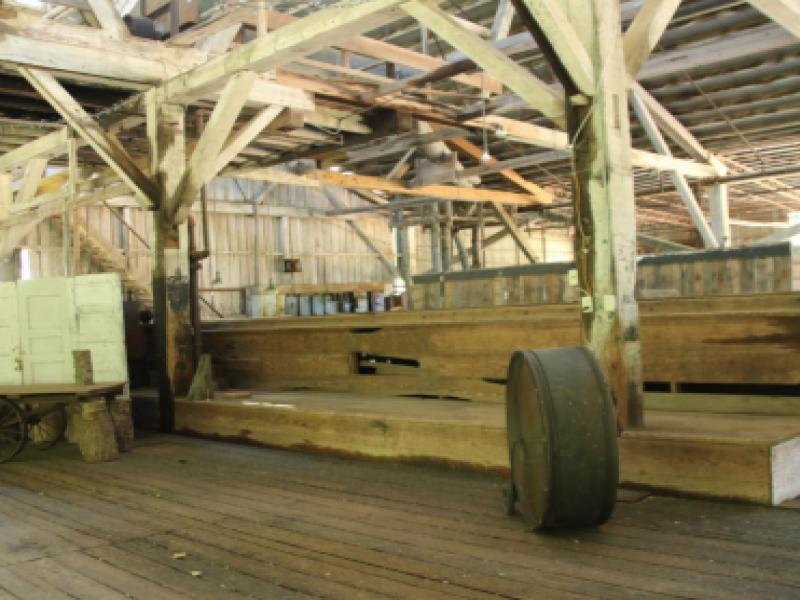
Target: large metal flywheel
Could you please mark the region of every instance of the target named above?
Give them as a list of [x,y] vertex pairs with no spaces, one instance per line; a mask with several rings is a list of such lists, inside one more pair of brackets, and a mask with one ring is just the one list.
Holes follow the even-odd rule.
[[507,510],[520,512],[527,525],[534,530],[562,527],[581,527],[599,525],[608,520],[614,508],[618,478],[617,430],[614,407],[607,383],[593,354],[585,347],[535,350],[518,350],[513,353],[508,369],[506,407],[508,447],[512,474],[510,487],[506,492]]

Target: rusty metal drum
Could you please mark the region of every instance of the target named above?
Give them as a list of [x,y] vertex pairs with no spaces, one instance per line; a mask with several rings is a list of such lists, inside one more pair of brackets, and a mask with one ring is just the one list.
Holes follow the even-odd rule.
[[602,524],[610,518],[615,504],[618,479],[617,429],[614,408],[608,384],[593,354],[585,347],[533,350],[518,350],[513,353],[508,367],[506,405],[508,448],[512,473],[510,488],[506,491],[508,512],[518,511],[530,528],[536,530],[569,527],[586,527]]

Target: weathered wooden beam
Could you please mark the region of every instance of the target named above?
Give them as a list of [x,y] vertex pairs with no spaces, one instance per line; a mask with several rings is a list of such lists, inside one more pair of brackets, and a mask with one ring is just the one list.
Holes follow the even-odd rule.
[[495,213],[518,247],[531,264],[537,262],[535,253],[531,247],[528,238],[521,232],[516,223],[503,206],[496,202],[492,202],[492,207]]
[[21,203],[27,202],[35,196],[39,185],[43,178],[47,167],[48,159],[38,158],[32,158],[26,163],[22,181],[16,197],[16,202]]
[[490,37],[492,41],[502,40],[508,36],[515,12],[514,7],[510,0],[499,0],[498,4],[492,24],[492,28]]
[[330,171],[318,170],[299,175],[274,168],[258,168],[254,169],[232,169],[226,174],[254,180],[270,181],[282,184],[309,187],[318,187],[327,185],[351,189],[377,190],[400,195],[436,198],[472,202],[496,201],[502,204],[519,205],[542,205],[539,200],[530,195],[487,189],[480,189],[447,185],[430,185],[414,188],[407,187],[401,182],[377,177],[358,175],[347,175]]
[[118,39],[124,39],[128,34],[128,30],[118,11],[112,0],[87,0],[101,27],[111,38]]
[[[542,202],[548,204],[553,202],[553,195],[534,183],[527,180],[521,176],[511,168],[502,168],[497,171],[506,179],[531,194]],[[481,160],[482,155],[482,151],[479,147],[462,137],[456,137],[449,140],[451,145],[464,152],[473,159]],[[489,165],[498,163],[497,159],[492,157],[485,163]]]
[[220,151],[210,171],[214,174],[212,178],[218,174],[263,131],[286,110],[281,106],[269,106],[262,109],[243,126],[232,134]]
[[465,168],[460,174],[465,177],[479,176],[511,170],[529,167],[550,162],[562,161],[570,157],[570,153],[566,150],[554,150],[516,157],[508,159],[491,161],[471,167]]
[[708,188],[709,208],[711,227],[720,247],[730,247],[732,243],[731,230],[731,223],[728,198],[728,186],[724,184],[715,184]]
[[412,132],[398,134],[366,142],[357,143],[352,147],[335,148],[324,156],[316,155],[320,158],[324,158],[326,163],[340,163],[354,164],[373,161],[378,158],[403,153],[410,149],[445,140],[465,135],[469,132],[465,129],[458,127],[442,127],[432,131],[420,133]]
[[0,171],[0,222],[8,217],[13,200],[13,193],[11,185],[12,181],[12,177],[9,173]]
[[432,71],[425,72],[418,75],[388,82],[381,85],[374,91],[361,93],[361,99],[367,102],[373,101],[377,98],[388,95],[397,93],[411,87],[418,87],[444,79],[476,68],[475,62],[470,59],[465,59],[455,62],[446,64]]
[[720,175],[724,175],[727,170],[718,158],[707,150],[703,146],[688,129],[644,88],[639,83],[633,83],[632,90],[647,109],[655,122],[661,129],[693,158],[710,164],[718,171]]
[[224,31],[234,25],[240,25],[250,17],[255,13],[255,6],[245,4],[236,6],[214,19],[179,33],[167,40],[167,45],[187,47],[192,46],[206,38],[220,32]]
[[577,89],[585,95],[593,95],[595,85],[591,61],[587,52],[577,33],[559,4],[549,0],[522,0],[544,35]]
[[665,239],[650,235],[639,233],[641,234],[637,234],[637,242],[642,245],[669,251],[696,251],[696,248]]
[[235,23],[220,31],[215,32],[200,40],[195,44],[195,48],[206,52],[211,56],[215,56],[224,53],[230,48],[241,29],[241,23]]
[[191,156],[175,195],[168,200],[167,215],[176,224],[184,220],[201,187],[215,177],[219,171],[214,172],[213,168],[218,161],[220,154],[245,102],[256,78],[256,74],[251,71],[241,71],[232,76],[228,81]]
[[62,128],[53,131],[3,154],[0,158],[0,171],[6,171],[23,164],[34,158],[51,158],[63,154],[66,150],[66,145],[69,134],[68,128]]
[[[685,177],[677,171],[671,171],[670,174],[677,191],[687,209],[693,223],[700,233],[705,246],[709,248],[719,248],[719,243],[707,221],[698,202]],[[635,90],[630,93],[630,100],[636,114],[643,127],[648,138],[659,153],[665,156],[671,157],[671,152],[647,108]]]
[[[359,35],[333,44],[333,46],[347,51],[353,54],[357,54],[424,72],[434,71],[447,65],[448,61],[403,47],[370,37]],[[502,92],[502,84],[492,77],[481,74],[460,74],[452,76],[453,80],[473,88],[484,88],[487,92],[498,93]],[[269,14],[269,28],[279,28],[296,21],[298,17],[272,10]],[[252,18],[247,22],[254,26],[255,22]]]
[[397,7],[403,0],[371,0],[343,9],[336,6],[318,11],[282,27],[262,37],[257,38],[180,75],[169,80],[163,85],[165,98],[182,98],[203,96],[219,88],[227,78],[241,71],[249,70],[261,72],[281,66],[364,31],[371,30],[400,17]]
[[[0,62],[57,70],[60,79],[82,83],[102,84],[118,88],[142,90],[207,62],[209,56],[206,52],[189,48],[167,47],[163,43],[129,36],[124,39],[112,39],[101,30],[49,21],[44,25],[33,27],[19,26],[12,22],[0,38]],[[251,91],[250,102],[259,106],[266,104],[279,104],[300,110],[313,111],[314,105],[308,94],[302,90],[260,77]],[[211,100],[218,89],[209,94]],[[197,99],[189,96],[186,101]],[[4,23],[0,14],[0,23]]]
[[151,171],[158,184],[159,210],[147,211],[151,233],[151,266],[158,380],[160,429],[169,433],[174,427],[174,398],[188,392],[193,374],[193,344],[190,313],[189,256],[188,229],[186,223],[177,226],[167,217],[167,199],[177,196],[186,168],[184,107],[161,102],[155,91],[146,94],[147,134],[151,150]]
[[751,245],[767,245],[787,241],[800,234],[800,223],[776,231],[766,236],[751,242]]
[[784,28],[798,38],[800,38],[800,4],[795,0],[750,0],[750,4],[763,13],[776,23]]
[[157,196],[155,186],[141,170],[115,137],[102,129],[71,96],[52,75],[43,71],[21,67],[19,71],[38,92],[97,153],[131,189],[143,207],[151,206],[153,198]]
[[623,36],[624,53],[626,69],[630,77],[635,80],[642,67],[647,60],[669,24],[679,5],[681,0],[646,0]]
[[[463,123],[468,126],[482,128],[487,125],[494,128],[501,128],[505,137],[512,141],[558,150],[569,151],[571,147],[567,133],[561,131],[496,115],[489,115],[484,119],[473,119]],[[694,161],[661,155],[651,152],[632,148],[630,151],[632,164],[637,167],[661,171],[678,171],[686,176],[704,179],[716,177],[717,170],[714,166]]]
[[409,14],[470,58],[486,72],[500,81],[516,93],[532,107],[560,126],[564,125],[564,110],[562,98],[557,91],[478,36],[461,28],[450,15],[434,4],[425,0],[412,0],[401,7]]

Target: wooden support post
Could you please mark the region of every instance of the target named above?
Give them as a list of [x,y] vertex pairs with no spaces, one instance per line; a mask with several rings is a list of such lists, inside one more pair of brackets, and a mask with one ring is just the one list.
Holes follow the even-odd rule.
[[728,200],[728,186],[725,184],[715,184],[709,188],[709,202],[711,227],[720,247],[730,247],[732,243],[731,234],[731,227]]
[[[77,225],[77,208],[65,209],[64,225],[67,236],[64,241],[65,263],[65,269],[69,275],[74,276],[78,274],[80,262],[81,248],[81,240]],[[77,152],[78,148],[78,140],[72,137],[67,141],[69,184],[69,199],[71,206],[76,199],[79,180],[79,169]]]
[[189,248],[187,223],[175,224],[168,211],[179,191],[185,168],[184,110],[181,106],[163,103],[152,92],[147,95],[147,124],[152,160],[151,168],[159,193],[156,204],[159,208],[151,213],[151,264],[159,378],[159,406],[161,431],[168,432],[174,428],[174,397],[187,393],[193,377]]
[[452,236],[453,214],[453,205],[451,201],[443,201],[439,207],[440,211],[444,213],[444,218],[441,223],[441,245],[442,249],[441,254],[442,266],[445,271],[449,271],[452,260],[452,255],[453,241]]
[[636,278],[636,228],[630,147],[631,143],[626,95],[628,79],[622,49],[619,0],[560,0],[584,46],[588,49],[594,70],[595,91],[587,102],[572,103],[576,89],[567,89],[567,116],[569,137],[573,140],[575,178],[574,191],[576,234],[575,253],[583,296],[582,329],[584,339],[593,351],[603,367],[615,399],[619,422],[622,427],[637,427],[643,425],[643,401],[638,306],[634,295]]
[[439,221],[439,211],[438,202],[432,202],[429,207],[430,215],[430,235],[431,257],[431,271],[439,273],[443,271],[443,266],[441,250],[441,231]]
[[398,210],[395,221],[397,230],[398,252],[398,266],[400,274],[405,283],[408,301],[410,309],[413,309],[413,296],[412,291],[413,281],[411,265],[411,260],[412,250],[409,237],[409,227],[405,224],[406,219],[402,210]]
[[483,247],[484,233],[484,225],[483,204],[476,204],[477,216],[477,222],[472,231],[472,265],[474,269],[481,269],[484,263],[483,255],[484,251]]
[[458,259],[463,271],[469,270],[470,266],[470,259],[466,248],[461,238],[458,234],[458,231],[455,231],[453,237],[457,252],[458,256]]

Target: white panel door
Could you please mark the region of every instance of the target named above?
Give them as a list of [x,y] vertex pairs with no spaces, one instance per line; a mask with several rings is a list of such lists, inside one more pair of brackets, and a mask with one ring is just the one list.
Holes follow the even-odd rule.
[[74,383],[74,374],[72,360],[73,339],[72,330],[74,321],[69,280],[62,278],[56,279],[35,279],[17,282],[20,335],[22,344],[23,384],[56,383]]
[[17,300],[17,287],[15,282],[0,282],[0,384],[11,385],[18,385],[22,383],[22,372],[21,355]]
[[128,381],[124,332],[122,294],[120,278],[117,274],[106,273],[79,276],[72,279],[74,310],[76,317],[74,348],[91,351],[94,379],[96,383]]

